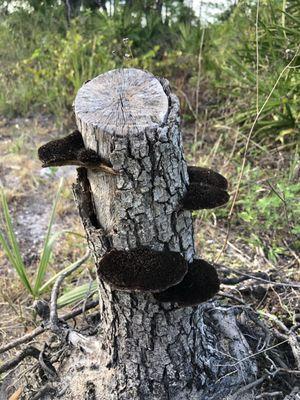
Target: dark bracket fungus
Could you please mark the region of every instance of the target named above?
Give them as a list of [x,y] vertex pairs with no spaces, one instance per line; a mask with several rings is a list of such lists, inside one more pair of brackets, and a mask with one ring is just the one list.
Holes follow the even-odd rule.
[[209,209],[217,207],[227,203],[229,199],[229,195],[226,191],[214,186],[202,184],[203,183],[191,183],[188,188],[188,190],[184,197],[182,201],[182,205],[184,209],[189,210]]
[[189,166],[188,171],[190,183],[188,190],[182,201],[182,205],[184,209],[188,210],[211,209],[223,205],[229,200],[229,196],[227,192],[228,183],[225,177],[220,174],[209,169],[193,166]]
[[146,247],[140,247],[129,251],[123,250],[112,250],[106,253],[98,264],[97,267],[99,277],[116,289],[127,291],[152,292],[157,292],[162,291],[181,282],[187,272],[188,268],[187,262],[181,254],[177,252],[165,251],[156,251]]
[[42,161],[44,167],[56,165],[55,166],[65,165],[72,161],[77,160],[78,153],[84,149],[84,145],[82,137],[80,132],[76,130],[67,136],[63,138],[51,141],[41,146],[38,150],[38,154],[40,161]]
[[79,166],[95,170],[101,170],[113,174],[117,174],[112,170],[112,165],[107,162],[104,162],[96,152],[90,149],[85,149],[82,134],[77,130],[69,135],[60,139],[51,141],[41,146],[38,150],[38,155],[43,164],[42,167],[73,165]]
[[200,183],[204,185],[208,185],[219,188],[219,189],[226,190],[228,189],[228,184],[227,179],[220,174],[210,169],[194,166],[188,166],[188,172],[190,183]]
[[189,266],[188,272],[180,283],[160,293],[155,293],[154,296],[158,301],[176,303],[180,306],[185,307],[198,305],[198,304],[206,301],[213,297],[218,292],[220,284],[217,273],[214,267],[205,261],[196,258]]

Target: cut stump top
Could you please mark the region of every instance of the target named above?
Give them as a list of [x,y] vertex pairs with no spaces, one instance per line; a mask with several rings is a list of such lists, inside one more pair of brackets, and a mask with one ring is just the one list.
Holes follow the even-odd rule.
[[168,98],[161,84],[158,79],[148,72],[133,68],[119,69],[113,70],[98,76],[81,87],[77,94],[75,101],[75,115],[82,123],[99,128],[102,132],[124,136],[130,133],[137,133],[143,131],[147,128],[154,128],[163,123],[166,119],[168,112]]

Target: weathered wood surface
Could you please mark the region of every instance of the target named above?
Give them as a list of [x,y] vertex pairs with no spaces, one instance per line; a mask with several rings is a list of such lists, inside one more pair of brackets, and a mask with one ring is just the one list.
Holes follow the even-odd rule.
[[[159,80],[148,73],[134,69],[112,71],[102,75],[89,82],[79,91],[75,101],[75,112],[78,128],[82,133],[86,146],[98,152],[101,157],[111,162],[118,175],[81,170],[74,192],[90,245],[97,264],[105,252],[112,247],[119,249],[131,249],[141,245],[148,245],[157,250],[167,249],[179,251],[190,261],[195,255],[191,213],[180,208],[179,204],[188,186],[187,166],[183,154],[178,99],[170,91],[167,80]],[[235,308],[223,308],[210,301],[198,307],[178,308],[170,304],[160,304],[151,294],[116,292],[99,279],[99,288],[101,323],[99,332],[93,343],[92,352],[84,354],[76,349],[60,371],[69,388],[62,399],[141,400],[220,400],[255,378],[256,364],[249,346],[238,325]]]
[[[103,154],[105,142],[106,144],[110,136],[131,136],[152,128],[156,128],[167,120],[168,108],[168,98],[164,91],[162,86],[158,80],[152,75],[143,71],[131,68],[133,69],[124,69],[114,70],[101,75],[88,82],[79,90],[75,100],[75,111],[78,127],[81,132],[85,131],[85,137],[86,143],[91,149],[95,145],[94,138],[99,144],[99,151]],[[95,132],[97,133],[97,138],[93,137]],[[90,131],[93,126],[95,131]]]
[[[178,99],[173,95],[167,96],[160,82],[152,75],[136,69],[127,69],[108,72],[90,81],[79,90],[75,102],[75,112],[78,128],[81,132],[86,146],[98,152],[101,157],[110,161],[114,169],[121,172],[114,177],[107,174],[89,171],[88,176],[97,217],[101,227],[109,233],[114,249],[127,249],[134,248],[138,245],[151,245],[154,249],[161,250],[166,242],[170,249],[185,252],[187,259],[192,259],[194,252],[191,216],[190,212],[176,209],[188,185],[187,167],[183,157],[178,111],[179,107]],[[170,101],[170,113],[168,105]]]

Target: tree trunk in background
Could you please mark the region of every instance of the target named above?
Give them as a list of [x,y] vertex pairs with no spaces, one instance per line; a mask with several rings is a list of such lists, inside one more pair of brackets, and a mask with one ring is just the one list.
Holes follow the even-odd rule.
[[[195,257],[191,212],[180,209],[179,204],[188,186],[187,166],[183,156],[182,141],[179,123],[179,105],[177,97],[171,93],[167,81],[158,79],[148,73],[134,69],[111,71],[92,80],[80,89],[75,101],[75,113],[78,127],[82,134],[86,147],[93,149],[104,159],[111,162],[117,175],[80,169],[74,192],[89,243],[94,255],[97,265],[105,252],[111,248],[129,250],[145,244],[156,250],[170,249],[180,252],[190,261]],[[151,293],[129,293],[113,290],[99,278],[99,287],[101,326],[99,332],[86,355],[75,349],[59,373],[70,386],[63,399],[140,400],[206,400],[224,400],[227,395],[255,379],[256,364],[248,344],[238,325],[234,308],[228,308],[209,302],[197,307],[178,308],[168,303],[160,304]]]
[[71,19],[75,17],[79,14],[81,4],[81,0],[65,0],[66,11],[68,23]]

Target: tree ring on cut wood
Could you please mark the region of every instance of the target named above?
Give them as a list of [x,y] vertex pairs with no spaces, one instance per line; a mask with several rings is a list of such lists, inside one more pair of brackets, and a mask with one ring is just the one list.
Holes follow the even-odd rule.
[[96,77],[85,84],[78,92],[75,101],[75,113],[77,118],[81,123],[101,127],[103,133],[113,134],[123,136],[136,131],[140,132],[150,128],[154,128],[165,122],[168,112],[168,98],[164,91],[162,86],[156,77],[149,73],[144,71],[132,68],[109,71]]

